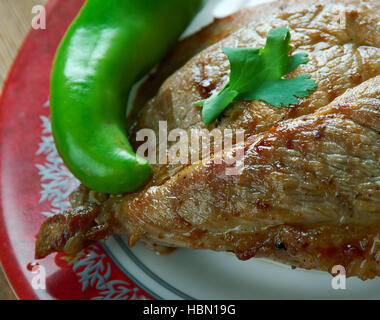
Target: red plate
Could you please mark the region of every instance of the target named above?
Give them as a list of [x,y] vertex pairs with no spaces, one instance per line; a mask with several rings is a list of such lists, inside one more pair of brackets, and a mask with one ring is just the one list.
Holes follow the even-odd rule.
[[0,191],[0,259],[8,279],[19,299],[152,299],[149,295],[124,274],[109,257],[100,244],[88,248],[83,256],[77,261],[70,261],[65,255],[56,254],[40,261],[34,260],[34,250],[36,235],[46,215],[59,211],[67,206],[67,194],[78,184],[68,173],[53,147],[50,129],[48,101],[49,93],[49,75],[55,51],[65,31],[84,2],[76,0],[52,0],[46,7],[47,30],[32,30],[26,39],[16,59],[6,82],[0,104]]

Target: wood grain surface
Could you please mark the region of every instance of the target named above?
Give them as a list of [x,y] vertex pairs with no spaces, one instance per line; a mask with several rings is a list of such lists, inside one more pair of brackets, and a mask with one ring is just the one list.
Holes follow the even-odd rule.
[[[46,4],[47,0],[0,0],[0,88],[2,88],[9,69],[17,52],[27,33],[30,28],[33,17],[32,10],[33,6]],[[3,272],[2,268],[0,268],[0,300],[12,300],[16,298],[12,290],[9,286]]]

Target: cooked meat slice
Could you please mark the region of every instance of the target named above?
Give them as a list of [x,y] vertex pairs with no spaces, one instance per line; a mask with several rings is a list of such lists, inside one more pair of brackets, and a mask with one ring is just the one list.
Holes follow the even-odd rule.
[[[174,53],[198,43],[211,46],[196,55],[196,48],[188,54],[194,57],[165,81],[155,97],[143,108],[133,127],[131,138],[142,128],[152,128],[158,136],[158,121],[167,120],[168,130],[179,128],[187,130],[203,127],[199,108],[192,103],[221,88],[228,79],[228,60],[220,49],[224,47],[263,47],[268,29],[289,24],[294,50],[307,52],[310,62],[297,68],[289,77],[308,72],[318,85],[317,90],[294,108],[275,108],[261,101],[237,101],[208,129],[225,128],[245,129],[246,137],[243,173],[237,176],[225,175],[226,162],[218,163],[215,155],[191,165],[155,165],[153,179],[143,190],[127,195],[99,195],[99,199],[94,199],[94,193],[83,186],[71,196],[74,211],[66,212],[65,218],[50,217],[43,225],[37,238],[36,257],[42,257],[54,251],[68,250],[72,253],[91,241],[113,233],[128,235],[131,246],[139,239],[169,247],[185,247],[234,252],[241,260],[255,256],[271,258],[300,267],[330,271],[334,264],[344,264],[349,276],[358,276],[365,279],[380,275],[379,263],[380,177],[380,111],[379,100],[380,68],[379,5],[377,1],[282,1],[274,3],[272,13],[258,15],[255,8],[240,14],[241,24],[232,16],[208,28],[210,40],[197,39],[197,35],[177,47]],[[168,75],[182,63],[173,52],[161,69]],[[71,223],[79,211],[92,219],[81,219],[79,224]],[[157,77],[149,86],[151,95],[163,78]],[[239,25],[219,34],[229,20]],[[97,225],[105,227],[107,232],[94,234]],[[96,203],[95,215],[91,210]],[[66,247],[67,242],[74,244]]]
[[[163,245],[234,252],[240,259],[247,259],[253,256],[268,257],[300,267],[330,271],[333,265],[338,264],[345,266],[349,276],[355,275],[365,279],[379,275],[380,201],[380,75],[347,92],[328,106],[320,109],[315,113],[283,122],[264,133],[251,136],[245,145],[244,167],[241,175],[229,176],[224,172],[228,166],[225,162],[218,164],[214,156],[184,169],[164,183],[121,198],[107,200],[102,204],[107,213],[112,212],[114,222],[112,226],[114,233],[129,235],[131,245],[140,238]],[[38,237],[44,239],[43,232]]]
[[[114,218],[124,227],[117,232],[130,234],[134,241],[141,236],[161,244],[235,252],[241,258],[246,259],[252,256],[267,256],[302,267],[329,270],[336,264],[344,265],[349,275],[357,275],[364,279],[379,274],[378,240],[380,229],[380,77],[376,77],[347,92],[327,107],[320,109],[316,113],[284,122],[262,134],[252,136],[246,144],[243,174],[236,176],[225,175],[226,164],[217,165],[214,157],[188,167],[160,186],[153,186],[140,193],[126,196]],[[279,250],[275,244],[281,243],[287,250]]]

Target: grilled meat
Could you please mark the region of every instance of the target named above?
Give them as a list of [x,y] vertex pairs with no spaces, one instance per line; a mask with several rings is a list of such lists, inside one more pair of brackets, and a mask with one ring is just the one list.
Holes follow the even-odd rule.
[[[150,128],[158,133],[158,121],[167,120],[169,130],[176,128],[188,130],[203,127],[199,108],[192,104],[222,88],[228,79],[229,66],[227,58],[220,49],[224,47],[264,47],[267,30],[287,24],[291,32],[294,50],[308,52],[309,63],[299,66],[289,77],[308,72],[318,85],[317,89],[294,108],[275,108],[262,101],[237,101],[208,129],[219,128],[245,129],[245,145],[226,150],[235,153],[239,147],[244,149],[244,165],[241,175],[226,175],[227,163],[214,154],[196,163],[184,164],[155,165],[155,176],[144,189],[128,195],[101,195],[82,186],[70,196],[74,209],[47,219],[41,227],[36,246],[36,257],[41,258],[54,251],[64,251],[73,254],[93,241],[104,238],[113,233],[128,235],[130,246],[140,239],[159,245],[234,252],[238,258],[265,257],[308,269],[331,271],[332,266],[338,264],[345,266],[348,275],[368,279],[380,274],[380,75],[379,6],[376,1],[355,1],[294,2],[284,1],[243,11],[214,24],[179,44],[158,69],[166,76],[184,62],[176,57],[187,48],[208,47],[199,53],[193,48],[187,55],[196,55],[163,82],[157,94],[141,110],[131,132],[132,139],[140,128]],[[149,94],[166,78],[157,72],[140,91]]]

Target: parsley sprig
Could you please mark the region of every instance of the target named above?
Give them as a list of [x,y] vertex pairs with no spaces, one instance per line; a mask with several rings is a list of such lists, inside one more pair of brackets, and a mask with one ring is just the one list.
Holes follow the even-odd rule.
[[290,42],[290,33],[287,27],[283,26],[275,29],[271,29],[268,34],[266,44],[264,48],[222,48],[223,52],[227,55],[230,63],[230,78],[228,83],[219,93],[215,93],[208,98],[204,100],[196,102],[194,105],[203,106],[202,113],[202,119],[205,125],[209,125],[213,121],[236,99],[253,100],[263,100],[276,107],[295,105],[299,103],[298,98],[308,96],[310,91],[315,89],[316,83],[306,74],[291,78],[286,79],[282,77],[293,70],[301,64],[308,62],[308,60],[305,53],[301,53],[289,55],[291,49]]

